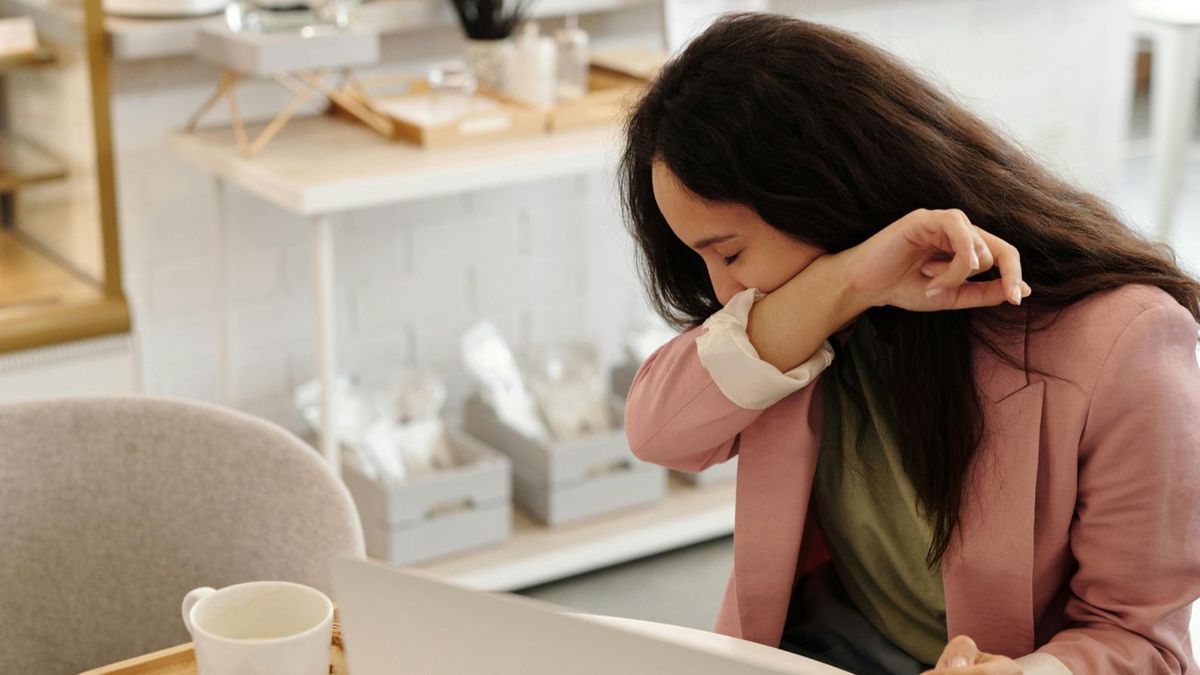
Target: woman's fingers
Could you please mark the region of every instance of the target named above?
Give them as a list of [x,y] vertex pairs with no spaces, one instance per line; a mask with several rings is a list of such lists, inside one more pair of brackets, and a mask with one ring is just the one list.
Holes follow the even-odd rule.
[[[888,279],[884,285],[898,290],[891,291],[894,296],[903,298],[902,303],[919,311],[931,311],[994,306],[1007,302],[1018,306],[1032,291],[1023,279],[1019,252],[1014,246],[972,224],[965,214],[958,209],[940,210],[917,209],[893,224],[902,226],[886,230],[901,235],[902,243],[894,251],[906,271],[901,274],[911,274],[913,260],[927,260],[920,267],[920,273],[928,280],[923,285],[926,298],[918,301],[909,294],[915,289],[908,282],[896,287],[897,278]],[[996,268],[999,278],[993,281],[968,281],[971,277]],[[898,242],[895,238],[886,240],[891,244]]]
[[1026,296],[1022,292],[1029,286],[1023,282],[1019,251],[1014,246],[980,229],[980,235],[992,251],[1004,282],[1006,291],[1006,298],[1015,304],[1020,304],[1020,299]]
[[982,664],[963,668],[939,668],[932,670],[926,671],[921,675],[1009,675],[1008,671],[998,669],[990,664]]
[[953,257],[946,272],[934,278],[927,286],[926,297],[936,297],[947,289],[960,285],[980,268],[981,261],[976,246],[973,228],[965,215],[959,210],[938,211],[932,226],[941,230],[941,234],[949,241]]
[[[946,302],[947,306],[962,307],[973,307],[997,305],[1006,302],[1016,305],[1031,294],[1031,288],[1022,278],[1020,256],[1015,247],[983,230],[973,227],[980,258],[981,272],[986,271],[994,265],[1000,269],[1000,279],[995,282],[966,282],[959,286],[987,286],[987,288],[967,290],[964,297],[954,298],[955,302]],[[920,271],[923,276],[937,280],[950,277],[954,271],[952,261],[931,260],[921,266]]]
[[1021,666],[1011,659],[1006,657],[984,653],[980,653],[974,665],[965,667],[939,666],[932,670],[926,671],[920,675],[1020,675],[1024,672]]
[[[948,309],[965,309],[997,306],[1011,301],[1006,288],[1002,279],[982,282],[968,282],[948,293],[953,300]],[[1023,296],[1028,294],[1028,290],[1026,286],[1022,290]]]
[[[969,281],[946,291],[932,298],[938,305],[935,309],[965,309],[996,306],[1006,303],[1014,304],[1009,296],[1005,283],[1001,278],[995,280],[975,282]],[[1031,291],[1027,284],[1021,282],[1022,297],[1028,297]],[[944,265],[948,263],[930,263],[922,268],[922,275],[929,276],[924,269],[931,266]]]
[[983,232],[976,227],[972,227],[976,248],[979,259],[979,267],[975,273],[981,273],[991,269],[994,263],[994,257],[989,245],[982,236]]
[[980,653],[975,642],[969,636],[960,635],[955,637],[948,642],[936,664],[936,668],[964,668],[975,664]]

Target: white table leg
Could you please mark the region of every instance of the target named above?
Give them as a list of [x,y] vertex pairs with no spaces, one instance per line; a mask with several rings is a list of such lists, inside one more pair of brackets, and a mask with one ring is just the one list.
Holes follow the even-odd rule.
[[216,317],[217,391],[218,401],[224,405],[232,405],[232,396],[229,347],[228,267],[225,241],[226,185],[222,179],[214,175],[212,182],[212,224],[214,275],[214,306]]
[[329,463],[335,474],[340,475],[340,448],[333,421],[336,417],[333,404],[333,391],[336,378],[336,320],[332,225],[332,215],[322,214],[313,217],[311,223],[314,289],[314,296],[316,308],[316,361],[318,378],[321,384],[321,432],[319,438],[319,450]]
[[1153,41],[1151,84],[1151,128],[1153,160],[1152,170],[1153,190],[1153,218],[1161,239],[1169,243],[1174,212],[1182,184],[1185,162],[1194,124],[1200,73],[1200,27],[1155,24],[1148,29]]

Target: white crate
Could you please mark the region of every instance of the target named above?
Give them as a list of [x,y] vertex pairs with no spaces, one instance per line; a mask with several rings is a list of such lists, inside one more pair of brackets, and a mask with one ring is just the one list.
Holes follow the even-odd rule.
[[427,476],[420,476],[398,483],[385,484],[365,475],[350,462],[343,467],[343,479],[358,506],[368,555],[399,564],[412,564],[475,548],[507,539],[512,530],[511,463],[505,455],[460,431],[447,430],[452,450],[463,465]]
[[[577,440],[544,442],[529,438],[501,422],[489,406],[475,395],[465,402],[464,412],[467,431],[509,456],[512,462],[515,501],[532,517],[550,526],[657,501],[665,495],[666,479],[664,468],[638,460],[629,450],[623,427]],[[615,419],[623,420],[623,406],[615,397],[612,402]]]
[[368,66],[378,63],[380,56],[380,38],[377,32],[361,27],[343,30],[318,30],[309,35],[297,33],[258,33],[247,31],[234,32],[222,24],[202,27],[197,34],[197,51],[201,60],[215,66],[251,76],[269,78],[280,72],[287,72]]

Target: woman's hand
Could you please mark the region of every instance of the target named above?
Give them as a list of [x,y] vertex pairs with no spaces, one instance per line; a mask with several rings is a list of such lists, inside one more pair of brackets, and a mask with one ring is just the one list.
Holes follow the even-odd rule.
[[[1032,291],[1022,279],[1020,257],[1015,247],[973,225],[962,211],[918,209],[901,218],[856,247],[837,254],[848,288],[870,306],[890,305],[913,311],[931,311],[993,306],[1007,302],[1016,305]],[[978,282],[967,281],[968,277],[987,271],[994,266],[999,268],[1001,279]]]
[[984,653],[979,651],[974,641],[969,637],[960,635],[951,640],[944,649],[933,670],[927,671],[921,675],[1023,675],[1023,669],[1018,663],[1006,657]]

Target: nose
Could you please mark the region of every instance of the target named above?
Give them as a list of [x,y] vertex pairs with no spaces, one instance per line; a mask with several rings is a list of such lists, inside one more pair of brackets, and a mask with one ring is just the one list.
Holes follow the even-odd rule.
[[739,292],[747,288],[742,284],[731,274],[720,266],[715,266],[709,263],[708,270],[713,290],[719,302],[723,305],[727,304],[731,298]]

